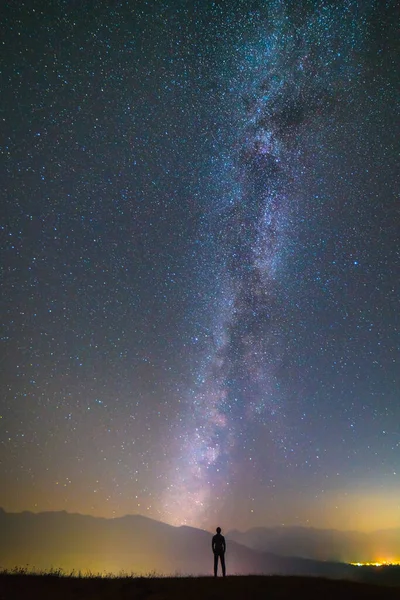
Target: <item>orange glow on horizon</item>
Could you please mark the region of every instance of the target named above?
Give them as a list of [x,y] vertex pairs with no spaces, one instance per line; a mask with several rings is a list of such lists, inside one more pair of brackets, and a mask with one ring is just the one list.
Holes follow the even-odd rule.
[[387,566],[399,566],[400,564],[400,560],[396,560],[389,559],[385,560],[381,560],[377,562],[354,562],[350,563],[351,565],[356,566],[372,566],[376,567]]

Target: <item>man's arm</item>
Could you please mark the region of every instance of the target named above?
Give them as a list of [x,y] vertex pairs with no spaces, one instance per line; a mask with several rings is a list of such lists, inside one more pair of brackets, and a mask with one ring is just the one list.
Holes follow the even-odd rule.
[[226,547],[225,536],[223,539],[223,552],[227,551],[226,550]]

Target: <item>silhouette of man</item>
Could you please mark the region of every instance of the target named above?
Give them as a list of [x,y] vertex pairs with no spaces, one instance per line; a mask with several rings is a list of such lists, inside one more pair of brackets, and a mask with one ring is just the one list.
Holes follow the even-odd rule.
[[218,565],[218,559],[220,559],[222,570],[223,578],[226,574],[225,559],[225,554],[226,546],[225,539],[223,535],[221,535],[221,528],[217,527],[216,531],[216,535],[213,536],[212,541],[212,548],[214,555],[214,577],[217,577]]

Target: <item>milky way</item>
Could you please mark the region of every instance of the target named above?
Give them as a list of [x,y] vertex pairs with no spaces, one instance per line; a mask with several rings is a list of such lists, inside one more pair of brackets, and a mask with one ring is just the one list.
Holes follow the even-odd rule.
[[[281,390],[280,368],[285,355],[285,341],[281,326],[285,316],[285,304],[277,293],[277,281],[288,257],[284,258],[290,230],[294,227],[289,204],[295,201],[292,179],[301,177],[302,157],[302,139],[313,122],[323,129],[328,121],[334,119],[335,105],[344,100],[362,66],[353,59],[364,33],[364,17],[356,3],[346,2],[306,10],[304,6],[290,9],[289,3],[269,3],[264,12],[251,15],[250,24],[259,19],[265,23],[252,31],[255,39],[247,42],[231,72],[230,91],[238,103],[236,140],[231,149],[236,188],[234,197],[216,218],[219,256],[224,265],[224,280],[229,282],[224,291],[224,303],[218,329],[223,331],[197,392],[190,401],[189,417],[180,436],[182,456],[177,475],[166,495],[166,506],[178,522],[209,522],[210,514],[222,516],[250,471],[257,477],[272,477],[267,464],[261,476],[259,464],[265,461],[273,445],[285,454],[285,442],[289,433],[285,424],[285,395]],[[261,459],[256,455],[248,429],[251,421],[260,421],[265,453]]]

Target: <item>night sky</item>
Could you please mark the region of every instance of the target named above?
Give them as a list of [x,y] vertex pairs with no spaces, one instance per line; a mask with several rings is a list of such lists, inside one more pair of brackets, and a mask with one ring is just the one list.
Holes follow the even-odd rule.
[[132,0],[123,2],[31,1],[6,1],[1,10],[2,302],[2,348],[0,414],[0,506],[9,511],[63,510],[108,517],[137,513],[170,523],[224,529],[281,524],[366,530],[400,525],[400,238],[399,11],[395,1]]

